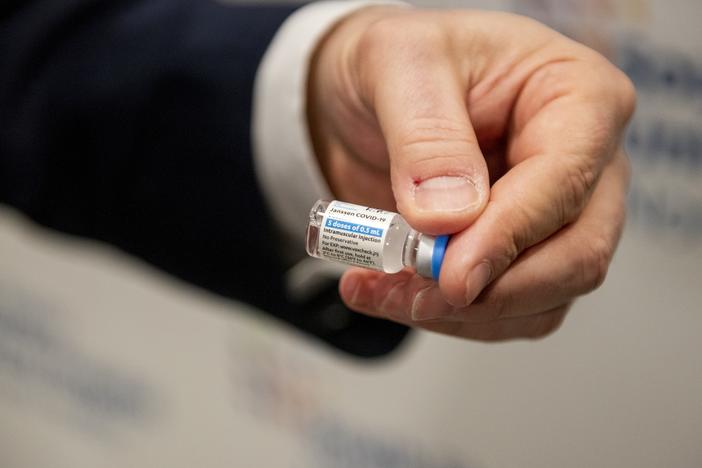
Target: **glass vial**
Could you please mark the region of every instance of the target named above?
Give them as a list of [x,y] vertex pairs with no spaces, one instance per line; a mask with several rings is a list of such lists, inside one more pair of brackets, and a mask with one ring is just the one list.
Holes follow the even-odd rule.
[[387,273],[396,273],[407,267],[412,267],[422,276],[438,280],[440,270],[449,236],[431,236],[420,233],[409,226],[402,216],[396,213],[338,201],[317,200],[310,212],[306,238],[306,247],[308,254],[314,257],[377,270]]

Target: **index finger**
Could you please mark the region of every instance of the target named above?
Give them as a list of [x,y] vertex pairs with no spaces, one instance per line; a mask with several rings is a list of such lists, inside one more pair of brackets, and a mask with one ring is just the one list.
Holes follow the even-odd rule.
[[603,58],[590,56],[588,60],[576,59],[547,63],[531,74],[517,98],[512,117],[507,155],[508,164],[514,166],[492,186],[490,199],[482,215],[466,230],[454,236],[449,244],[440,279],[441,290],[452,305],[459,306],[470,304],[486,285],[502,274],[524,249],[542,241],[578,216],[587,202],[603,168],[616,151],[623,129],[633,110],[634,94],[629,80]]

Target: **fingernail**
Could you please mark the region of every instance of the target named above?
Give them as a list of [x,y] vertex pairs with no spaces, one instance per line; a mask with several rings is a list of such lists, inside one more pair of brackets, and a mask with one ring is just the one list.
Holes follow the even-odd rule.
[[357,304],[360,290],[360,281],[358,277],[354,276],[349,276],[342,284],[342,296],[348,297],[351,304]]
[[426,211],[460,211],[465,210],[479,203],[480,199],[480,195],[474,184],[467,177],[449,176],[441,176],[424,180],[420,184],[416,186],[414,193],[414,200],[418,209]]
[[453,315],[453,307],[444,300],[439,289],[434,286],[430,286],[421,290],[416,294],[412,304],[411,315],[413,321],[423,321],[437,319]]
[[406,304],[404,300],[406,294],[407,282],[404,281],[392,287],[392,288],[386,295],[382,301],[379,308],[385,315],[398,318],[406,318],[406,310],[403,310],[403,304]]
[[492,275],[492,270],[488,262],[482,262],[472,269],[468,277],[466,296],[466,301],[467,305],[471,304],[485,287],[486,287],[490,280]]

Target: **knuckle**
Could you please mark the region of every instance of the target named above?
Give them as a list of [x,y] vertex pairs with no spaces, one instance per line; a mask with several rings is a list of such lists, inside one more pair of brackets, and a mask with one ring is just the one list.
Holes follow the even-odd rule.
[[505,222],[501,225],[502,229],[498,234],[501,239],[500,248],[497,254],[495,263],[499,271],[503,271],[508,266],[516,260],[520,253],[530,245],[532,236],[530,232],[531,228],[534,224],[534,215],[529,208],[522,202],[515,200],[515,209],[512,210],[510,220]]
[[437,22],[429,22],[416,15],[410,14],[399,15],[381,18],[370,24],[361,35],[358,46],[362,56],[379,56],[384,59],[402,54],[410,54],[416,57],[430,57],[437,52],[439,46],[446,43],[447,39],[446,33]]
[[447,159],[452,163],[457,159],[465,159],[473,147],[477,146],[477,142],[467,129],[465,123],[457,122],[449,119],[431,117],[427,118],[416,118],[411,121],[400,135],[399,139],[400,143],[397,149],[403,160],[413,163],[423,163],[430,160]]
[[593,291],[601,286],[604,282],[606,278],[613,251],[610,242],[600,237],[593,237],[586,243],[587,249],[581,267],[581,278],[582,292],[587,293]]
[[360,52],[359,57],[371,57],[379,50],[383,50],[387,47],[392,45],[395,27],[395,23],[390,19],[381,19],[369,25],[360,37],[358,47]]
[[608,79],[605,86],[600,86],[599,91],[599,97],[613,104],[617,118],[624,125],[631,117],[635,109],[637,99],[635,86],[629,77],[620,69],[603,57],[602,60],[606,65],[605,73],[607,73]]
[[[618,166],[621,172],[620,175],[622,183],[622,187],[628,187],[631,181],[632,173],[632,166],[629,157],[626,152],[623,148],[619,148],[615,156],[615,162]],[[624,206],[625,204],[625,200],[622,200]]]
[[622,109],[623,119],[626,123],[630,119],[634,112],[636,107],[637,96],[635,87],[631,79],[624,73],[621,70],[617,70],[619,77],[619,88],[620,104]]
[[602,98],[609,99],[618,107],[624,120],[628,120],[634,112],[636,104],[636,89],[631,79],[619,68],[604,57],[600,57],[605,65],[603,70],[607,75],[608,79],[605,83],[609,84],[600,88]]
[[574,220],[582,210],[597,179],[597,172],[588,164],[584,164],[578,159],[574,158],[571,163],[565,165],[565,171],[564,184],[562,188],[562,196],[556,210],[560,226],[567,224]]
[[438,116],[434,117],[417,117],[412,119],[401,136],[404,146],[411,147],[415,145],[433,144],[445,142],[455,144],[477,144],[477,140],[467,130],[466,122],[461,122],[448,118]]

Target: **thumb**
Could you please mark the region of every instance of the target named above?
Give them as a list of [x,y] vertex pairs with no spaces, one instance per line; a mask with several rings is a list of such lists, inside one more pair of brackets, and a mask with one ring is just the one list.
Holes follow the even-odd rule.
[[385,61],[375,79],[374,100],[376,114],[388,148],[392,186],[398,210],[415,229],[428,234],[446,234],[462,231],[472,223],[483,210],[489,197],[489,181],[486,163],[481,151],[466,108],[464,87],[447,59],[442,60],[431,54],[409,52]]

